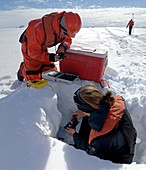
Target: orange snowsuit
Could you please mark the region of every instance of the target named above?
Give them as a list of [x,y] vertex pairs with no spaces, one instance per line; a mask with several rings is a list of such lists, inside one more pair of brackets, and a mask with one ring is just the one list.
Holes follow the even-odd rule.
[[22,48],[22,52],[24,60],[20,67],[21,74],[22,74],[26,81],[31,80],[37,80],[41,79],[41,75],[42,71],[47,70],[57,70],[56,65],[55,67],[54,62],[50,61],[50,55],[48,51],[48,47],[52,47],[58,44],[58,43],[65,44],[66,47],[69,48],[72,42],[72,38],[68,36],[67,38],[63,39],[60,36],[60,20],[63,15],[64,15],[65,11],[64,11],[60,13],[53,13],[46,15],[42,18],[33,20],[29,22],[28,26],[21,38]]

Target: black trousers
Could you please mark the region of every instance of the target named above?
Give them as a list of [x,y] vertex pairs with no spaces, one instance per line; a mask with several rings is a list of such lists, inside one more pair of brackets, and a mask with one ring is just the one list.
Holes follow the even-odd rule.
[[129,26],[129,35],[131,35],[132,31],[132,26]]

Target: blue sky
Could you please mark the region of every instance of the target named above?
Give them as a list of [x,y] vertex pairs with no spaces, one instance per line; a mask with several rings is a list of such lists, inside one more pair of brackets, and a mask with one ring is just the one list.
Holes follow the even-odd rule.
[[0,0],[0,10],[8,10],[16,8],[86,8],[109,7],[146,7],[146,0],[124,0],[120,1],[116,0],[79,0],[68,0],[70,1],[64,0],[27,0],[4,0],[6,1]]

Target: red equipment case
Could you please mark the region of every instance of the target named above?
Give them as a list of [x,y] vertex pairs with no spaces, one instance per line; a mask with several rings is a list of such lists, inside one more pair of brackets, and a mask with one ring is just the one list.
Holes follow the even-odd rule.
[[78,50],[70,49],[66,51],[66,56],[60,63],[60,71],[66,73],[76,74],[79,78],[87,80],[95,81],[96,82],[100,82],[104,74],[104,72],[108,62],[108,52],[104,50],[95,50],[91,52],[83,50]]

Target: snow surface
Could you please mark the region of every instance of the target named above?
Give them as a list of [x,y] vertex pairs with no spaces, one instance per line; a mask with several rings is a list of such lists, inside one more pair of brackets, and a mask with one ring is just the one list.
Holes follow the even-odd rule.
[[[0,115],[0,170],[59,170],[90,170],[88,169],[97,170],[141,170],[146,169],[146,137],[145,133],[146,129],[146,28],[135,28],[131,36],[128,35],[128,31],[125,27],[128,20],[126,17],[124,28],[113,19],[117,17],[123,21],[123,13],[126,14],[129,9],[122,9],[115,12],[114,8],[112,14],[105,15],[104,9],[98,11],[98,15],[102,16],[102,20],[98,20],[95,15],[95,10],[88,10],[87,18],[83,14],[83,10],[79,10],[84,22],[84,26],[73,41],[72,48],[104,49],[108,51],[108,65],[103,78],[107,80],[111,88],[116,95],[121,95],[125,98],[127,107],[131,115],[138,134],[134,160],[131,165],[119,164],[115,164],[109,161],[101,160],[96,157],[87,155],[84,151],[74,149],[73,147],[55,138],[59,129],[59,126],[63,127],[70,119],[70,115],[77,109],[73,101],[72,97],[75,90],[90,82],[85,80],[80,80],[75,83],[70,85],[63,83],[58,83],[50,81],[48,86],[41,89],[27,88],[25,82],[21,84],[16,79],[16,73],[22,58],[20,47],[18,40],[20,35],[25,28],[18,28],[20,19],[18,13],[23,14],[22,23],[26,26],[27,17],[39,15],[46,12],[46,10],[31,10],[28,14],[28,10],[4,12],[0,12],[0,20],[1,24],[0,35],[1,39],[0,44]],[[145,22],[145,13],[146,9],[134,9],[133,9],[137,15],[142,16],[140,21],[141,25]],[[64,132],[67,142],[72,140],[70,136]],[[111,21],[116,23],[118,27],[110,27]],[[107,24],[103,27],[93,27],[97,24],[103,26],[103,22]],[[88,18],[93,18],[92,23]],[[11,13],[11,17],[7,17]],[[53,47],[52,51],[56,50]],[[111,11],[113,9],[106,9]]]

